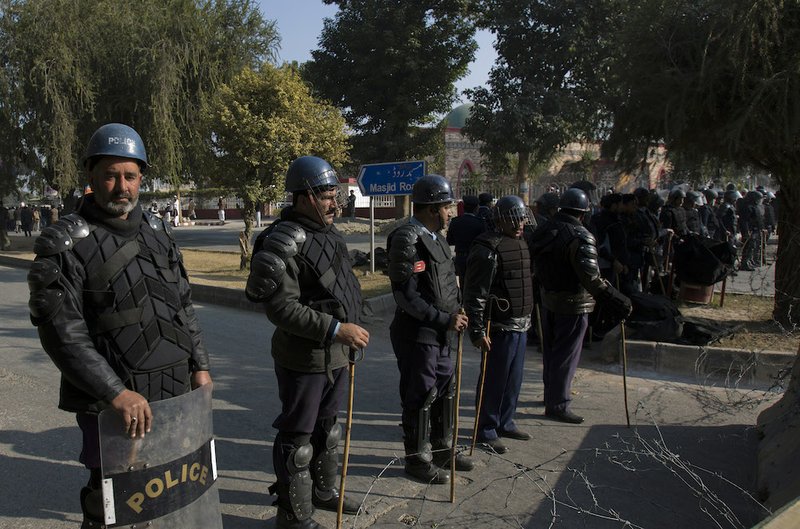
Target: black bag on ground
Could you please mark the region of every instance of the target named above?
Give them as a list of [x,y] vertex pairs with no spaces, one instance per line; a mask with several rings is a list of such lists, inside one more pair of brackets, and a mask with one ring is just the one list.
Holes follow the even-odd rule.
[[633,307],[633,311],[627,321],[629,326],[634,331],[632,338],[650,341],[669,342],[675,342],[681,338],[683,331],[683,317],[674,303],[665,297],[642,293],[633,293],[630,297]]
[[689,237],[676,246],[674,260],[676,275],[682,281],[695,284],[709,286],[723,280],[733,269],[737,252],[729,242],[721,242],[695,235]]

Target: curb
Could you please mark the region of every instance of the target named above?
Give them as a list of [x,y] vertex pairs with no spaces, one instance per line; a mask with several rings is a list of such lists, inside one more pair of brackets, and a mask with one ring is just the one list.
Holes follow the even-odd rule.
[[[702,381],[724,381],[728,387],[745,386],[771,387],[790,371],[796,358],[796,353],[766,350],[760,351],[733,348],[687,345],[626,339],[627,365],[629,370],[642,371],[667,375],[691,375]],[[584,356],[594,361],[617,363],[621,366],[619,332],[608,332],[605,338],[592,349],[588,350],[584,349]]]
[[[724,380],[733,385],[743,385],[772,386],[783,372],[790,369],[795,359],[795,353],[772,351],[755,351],[740,349],[683,345],[668,343],[626,340],[628,369],[668,375],[692,375],[701,380]],[[249,311],[263,313],[262,305],[248,301],[243,291],[200,284],[191,284],[193,301]],[[587,360],[621,364],[619,356],[619,339],[616,333],[610,332],[602,342],[596,342],[591,349],[584,348],[583,357]],[[389,293],[364,300],[363,316],[366,323],[381,321],[395,309],[393,294]],[[30,267],[30,260],[6,255],[0,255],[0,264],[20,268]]]

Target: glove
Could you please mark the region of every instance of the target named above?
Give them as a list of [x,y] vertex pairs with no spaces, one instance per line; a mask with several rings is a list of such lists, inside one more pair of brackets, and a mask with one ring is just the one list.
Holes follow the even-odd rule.
[[609,284],[602,297],[601,302],[605,310],[607,310],[613,315],[616,320],[621,321],[627,318],[632,312],[632,304],[630,299],[615,288]]

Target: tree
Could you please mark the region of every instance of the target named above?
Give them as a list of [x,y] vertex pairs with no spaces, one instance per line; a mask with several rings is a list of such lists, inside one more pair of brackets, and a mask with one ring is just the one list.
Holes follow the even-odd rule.
[[475,52],[474,28],[468,17],[469,0],[440,0],[434,1],[408,0],[324,0],[329,4],[336,4],[340,7],[334,19],[326,19],[319,40],[319,49],[312,51],[313,60],[303,66],[304,77],[312,84],[314,91],[342,110],[352,133],[353,157],[357,163],[397,161],[424,157],[434,152],[434,137],[441,132],[431,125],[437,120],[437,116],[449,111],[456,97],[454,82],[465,75]]
[[800,227],[800,111],[800,5],[782,0],[649,0],[635,4],[625,15],[624,29],[617,36],[614,73],[621,97],[611,108],[614,113],[613,132],[608,145],[622,155],[630,152],[630,147],[662,139],[670,151],[689,153],[754,167],[770,173],[780,186],[779,231],[774,318],[787,328],[795,328],[800,320],[800,276],[794,271],[800,259],[800,239],[795,235]]
[[530,166],[548,162],[561,146],[581,136],[595,132],[602,122],[595,99],[604,87],[603,42],[587,36],[597,34],[592,30],[597,24],[608,25],[614,20],[607,16],[609,6],[601,1],[570,0],[556,3],[542,0],[487,0],[481,3],[481,25],[491,30],[496,36],[497,61],[490,73],[489,88],[479,87],[466,92],[475,104],[463,132],[472,140],[482,142],[481,152],[498,172],[511,170],[506,153],[517,154],[516,179],[519,191],[527,180]]
[[201,109],[216,88],[244,66],[256,64],[272,56],[278,39],[272,22],[265,22],[250,0],[144,0],[122,3],[111,0],[4,0],[0,6],[0,102],[1,135],[0,156],[14,166],[23,165],[44,175],[54,187],[68,190],[78,186],[80,173],[79,159],[92,131],[101,123],[116,121],[133,125],[144,138],[154,166],[153,173],[177,186],[182,179],[199,170],[204,135],[199,120]]
[[236,190],[243,200],[245,225],[245,242],[250,240],[256,203],[260,201],[276,201],[284,196],[284,177],[291,161],[302,155],[316,155],[339,167],[347,161],[348,146],[344,120],[337,108],[315,99],[294,68],[265,65],[259,71],[245,69],[227,85],[222,86],[205,114],[211,150],[215,153],[214,184]]

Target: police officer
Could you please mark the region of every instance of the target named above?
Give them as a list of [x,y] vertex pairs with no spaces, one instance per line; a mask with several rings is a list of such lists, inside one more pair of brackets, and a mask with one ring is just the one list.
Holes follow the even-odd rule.
[[738,231],[738,216],[736,206],[737,201],[741,198],[740,191],[734,190],[726,190],[723,195],[723,201],[720,205],[717,212],[717,216],[722,229],[725,233],[727,239],[731,244],[735,244]]
[[740,209],[739,223],[739,227],[744,244],[741,257],[741,263],[739,269],[745,271],[752,271],[761,266],[762,262],[762,245],[763,231],[765,227],[764,220],[764,208],[762,203],[763,195],[758,191],[749,191],[745,196],[743,203]]
[[717,192],[711,189],[704,189],[701,192],[705,198],[705,203],[698,208],[700,220],[708,236],[718,241],[726,241],[725,232],[721,228],[714,205],[717,198]]
[[[440,484],[449,483],[449,473],[441,470],[450,466],[452,446],[452,432],[455,414],[455,383],[449,344],[449,331],[463,331],[467,325],[467,316],[459,313],[460,296],[449,246],[442,232],[449,222],[453,198],[449,182],[440,175],[426,175],[417,180],[412,189],[413,214],[408,222],[395,229],[388,237],[389,275],[397,308],[390,329],[390,337],[400,373],[400,391],[405,453],[405,473],[424,482]],[[457,453],[456,471],[471,470],[473,465],[470,459]]]
[[[369,333],[358,324],[362,305],[360,286],[354,274],[344,239],[333,224],[334,215],[341,206],[337,201],[338,179],[332,167],[324,159],[305,155],[293,161],[288,168],[285,189],[292,193],[292,205],[282,210],[280,218],[260,234],[256,241],[245,293],[252,302],[263,302],[268,319],[276,326],[271,345],[282,410],[272,425],[278,430],[273,446],[273,464],[277,481],[269,490],[277,495],[277,527],[310,529],[321,527],[311,517],[315,507],[336,512],[340,494],[335,485],[338,472],[338,445],[341,435],[337,414],[347,386],[349,352],[367,347]],[[343,511],[349,514],[358,513],[359,504],[346,498]]]
[[686,214],[686,210],[682,207],[686,194],[682,189],[677,188],[669,193],[666,205],[662,208],[659,219],[663,228],[673,230],[676,235],[681,238],[685,237],[688,233]]
[[464,209],[464,214],[453,219],[448,226],[446,240],[449,245],[454,246],[455,252],[454,262],[455,266],[456,274],[459,279],[459,283],[463,288],[467,259],[469,252],[470,246],[477,236],[486,231],[486,224],[477,214],[479,207],[479,202],[477,197],[472,195],[468,195],[463,197]]
[[589,210],[590,206],[586,193],[573,187],[562,195],[558,214],[536,230],[530,243],[535,273],[540,283],[543,306],[543,374],[546,416],[566,423],[582,423],[583,419],[569,409],[571,401],[571,385],[580,357],[584,335],[588,325],[588,316],[597,301],[603,303],[607,310],[621,320],[631,312],[630,300],[601,278],[597,262],[597,250],[594,237],[582,224],[582,218]]
[[491,211],[494,205],[494,197],[491,193],[483,192],[478,195],[479,203],[479,208],[477,214],[484,222],[487,230],[493,229],[492,220],[493,216]]
[[690,234],[700,235],[704,237],[708,235],[705,227],[701,220],[698,208],[703,205],[702,195],[695,191],[688,191],[683,202],[683,208],[685,212],[686,224],[686,228]]
[[169,225],[143,211],[138,202],[142,173],[149,165],[144,145],[138,133],[126,125],[114,123],[101,126],[90,139],[83,162],[93,193],[85,196],[78,211],[65,216],[41,232],[34,245],[36,256],[29,273],[31,322],[37,327],[43,347],[62,373],[59,408],[76,414],[84,438],[80,460],[90,471],[90,480],[79,494],[84,518],[82,528],[101,527],[103,520],[98,423],[98,413],[110,407],[120,415],[131,438],[141,438],[152,429],[169,427],[152,414],[149,402],[170,398],[211,382],[208,359],[191,300],[189,282]]
[[535,218],[533,224],[538,225],[553,217],[557,213],[559,201],[559,197],[556,193],[550,192],[546,192],[539,197],[534,203],[535,207],[534,214]]
[[478,387],[476,395],[483,395],[478,424],[477,441],[484,443],[499,454],[508,451],[500,438],[529,440],[531,435],[519,429],[513,421],[522,383],[527,336],[534,304],[529,249],[523,237],[524,226],[529,222],[528,210],[520,197],[511,195],[500,198],[494,208],[495,231],[478,236],[470,251],[464,290],[464,305],[469,321],[469,337],[473,344],[487,354],[486,373],[478,379],[484,379],[484,387]]

